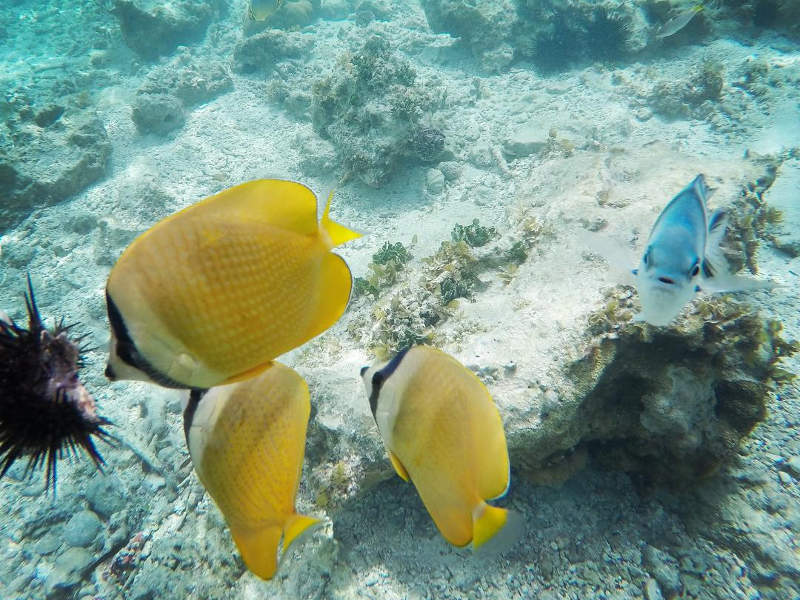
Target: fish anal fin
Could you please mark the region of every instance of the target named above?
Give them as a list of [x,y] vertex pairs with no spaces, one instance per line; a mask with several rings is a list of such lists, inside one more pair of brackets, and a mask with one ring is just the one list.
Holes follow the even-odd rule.
[[491,506],[482,501],[475,508],[473,515],[473,547],[477,549],[486,543],[505,527],[508,517],[508,510]]
[[409,482],[410,478],[407,471],[401,462],[393,452],[388,451],[389,457],[392,465],[397,473],[404,481]]
[[320,229],[326,233],[329,239],[329,247],[334,247],[356,238],[361,237],[361,234],[351,230],[342,225],[331,220],[329,216],[329,213],[334,191],[331,191],[328,197],[324,213],[320,222]]
[[265,580],[271,579],[277,570],[278,563],[277,559],[278,553],[278,547],[282,533],[282,527],[274,525],[255,530],[231,526],[231,534],[245,564],[249,570],[259,577]]
[[230,377],[221,384],[219,385],[226,385],[242,381],[253,378],[270,368],[274,363],[271,361],[262,364]]
[[290,516],[284,524],[283,535],[283,552],[303,534],[321,522],[319,519],[295,513]]
[[310,324],[301,343],[313,338],[331,327],[343,314],[349,300],[352,284],[352,276],[349,268],[344,260],[338,255],[328,252],[323,256],[318,293],[319,303],[315,311],[314,318]]

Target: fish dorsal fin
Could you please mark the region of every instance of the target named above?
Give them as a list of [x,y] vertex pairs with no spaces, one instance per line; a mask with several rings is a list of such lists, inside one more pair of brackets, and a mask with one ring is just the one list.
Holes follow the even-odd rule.
[[330,247],[334,247],[356,238],[361,237],[361,234],[348,229],[342,225],[331,220],[329,215],[331,204],[334,194],[334,189],[329,194],[326,204],[325,210],[320,223],[320,228],[327,233],[330,239]]
[[389,457],[392,465],[399,476],[406,482],[411,481],[407,471],[403,465],[394,453],[388,450]]
[[211,217],[218,216],[226,222],[258,222],[303,235],[315,233],[318,229],[316,213],[317,209],[317,200],[312,190],[300,183],[286,180],[262,179],[244,183],[222,191],[175,215],[175,217],[184,214],[201,217]]

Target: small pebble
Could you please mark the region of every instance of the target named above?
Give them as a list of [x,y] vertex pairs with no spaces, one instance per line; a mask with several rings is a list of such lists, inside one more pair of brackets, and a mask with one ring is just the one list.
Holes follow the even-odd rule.
[[793,477],[787,473],[782,471],[779,475],[780,480],[783,485],[791,485],[794,481]]
[[787,471],[797,478],[800,478],[800,456],[793,456],[785,462],[785,467]]
[[100,532],[103,526],[97,515],[93,512],[88,510],[84,510],[73,515],[64,527],[63,536],[65,541],[72,547],[86,547],[91,545]]
[[444,188],[445,178],[442,172],[437,169],[428,169],[426,176],[426,188],[429,193],[433,195],[437,195],[441,194]]

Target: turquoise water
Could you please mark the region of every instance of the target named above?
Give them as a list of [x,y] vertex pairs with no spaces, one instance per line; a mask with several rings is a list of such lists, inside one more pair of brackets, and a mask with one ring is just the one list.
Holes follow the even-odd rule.
[[[106,463],[101,474],[84,451],[59,461],[55,497],[40,469],[28,474],[22,458],[0,480],[0,598],[540,598],[770,598],[799,598],[800,408],[792,341],[800,337],[797,305],[800,106],[800,10],[794,1],[710,2],[672,33],[696,3],[661,0],[422,1],[286,0],[264,23],[247,20],[247,3],[234,0],[47,2],[4,0],[0,15],[0,307],[23,326],[28,273],[46,326],[63,317],[87,346],[79,374],[116,442],[95,441]],[[104,291],[110,270],[131,241],[168,215],[237,184],[264,177],[303,182],[323,201],[333,189],[332,218],[364,235],[334,249],[351,269],[355,285],[346,311],[326,332],[279,358],[309,384],[311,410],[296,509],[323,522],[283,555],[275,578],[265,582],[246,569],[221,513],[194,472],[183,430],[187,393],[146,383],[106,379],[110,330]],[[493,398],[504,426],[511,466],[511,489],[495,503],[521,517],[514,544],[499,553],[453,547],[442,538],[415,489],[392,471],[358,370],[417,342],[441,348],[479,376]],[[701,172],[712,189],[708,207],[729,212],[723,255],[733,273],[767,285],[735,294],[698,293],[667,327],[633,321],[642,306],[630,270],[638,266],[660,211]],[[8,387],[0,390],[3,411],[22,404]]]

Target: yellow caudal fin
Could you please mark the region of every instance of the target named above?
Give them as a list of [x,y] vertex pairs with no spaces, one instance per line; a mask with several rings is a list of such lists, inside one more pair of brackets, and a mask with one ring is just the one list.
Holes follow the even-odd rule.
[[282,533],[280,526],[273,526],[255,530],[231,527],[231,533],[244,562],[248,569],[260,578],[268,580],[273,577],[277,569],[278,546]]
[[331,220],[329,216],[330,208],[334,193],[333,189],[328,196],[325,210],[320,223],[321,229],[326,232],[330,240],[330,247],[334,247],[356,238],[361,237],[361,234],[348,229],[342,225]]
[[398,458],[390,450],[388,453],[392,465],[397,473],[404,481],[409,482],[410,478],[405,468]]
[[318,293],[319,302],[313,319],[302,341],[302,343],[318,335],[328,329],[342,316],[349,301],[352,285],[352,276],[349,268],[344,259],[335,254],[329,252],[324,254]]
[[322,522],[318,519],[295,513],[288,518],[284,525],[283,544],[283,551],[285,552],[289,546],[308,530]]
[[473,550],[481,549],[482,553],[498,554],[504,552],[514,545],[524,532],[524,524],[521,517],[518,513],[489,505],[482,501],[473,512]]

